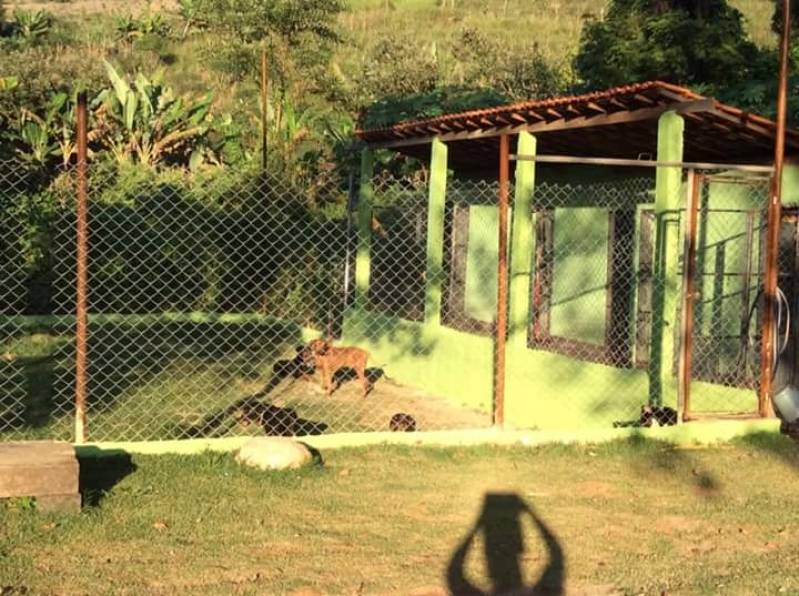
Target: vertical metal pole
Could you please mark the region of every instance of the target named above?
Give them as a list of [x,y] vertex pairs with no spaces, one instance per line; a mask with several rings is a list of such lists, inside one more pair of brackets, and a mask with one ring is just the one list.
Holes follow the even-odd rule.
[[509,136],[503,134],[500,138],[499,159],[498,234],[497,302],[495,337],[495,370],[494,423],[499,426],[504,426],[505,370],[507,320],[508,299],[507,295],[508,283],[508,212],[509,190]]
[[268,67],[266,47],[267,46],[263,45],[261,55],[261,78],[260,83],[261,105],[261,121],[262,143],[262,166],[263,170],[267,170],[268,140],[267,124],[268,110]]
[[87,105],[85,93],[79,93],[77,104],[77,195],[76,212],[77,218],[76,231],[76,328],[75,397],[75,443],[83,443],[86,439],[87,363],[87,343],[88,331],[87,308],[88,242],[87,217]]
[[343,305],[345,309],[349,306],[350,283],[352,242],[351,237],[352,227],[353,209],[356,199],[354,191],[354,175],[351,171],[349,175],[346,215],[345,255],[344,276]]
[[690,400],[692,365],[694,314],[696,267],[696,242],[698,223],[698,211],[700,191],[702,186],[702,176],[697,174],[692,168],[688,173],[687,219],[685,233],[684,252],[683,283],[679,361],[679,407],[681,419],[685,422],[690,420]]
[[788,61],[790,30],[790,0],[783,0],[783,24],[780,53],[779,85],[777,103],[777,120],[774,159],[774,172],[770,188],[768,207],[765,269],[764,292],[764,304],[760,380],[760,389],[758,397],[758,413],[762,418],[772,415],[771,401],[772,381],[776,364],[774,357],[776,305],[777,295],[778,272],[779,235],[781,220],[781,192],[784,155],[784,141],[786,124]]

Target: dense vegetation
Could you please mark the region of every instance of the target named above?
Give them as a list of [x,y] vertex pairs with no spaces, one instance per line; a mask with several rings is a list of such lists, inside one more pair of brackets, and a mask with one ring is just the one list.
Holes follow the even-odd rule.
[[[772,114],[776,66],[775,3],[771,0],[610,0],[606,5],[592,0],[199,0],[181,0],[165,7],[147,5],[134,12],[113,0],[110,9],[79,0],[2,9],[0,2],[0,164],[14,158],[16,165],[0,168],[0,208],[24,232],[8,250],[24,261],[33,298],[25,310],[48,310],[52,254],[51,230],[71,191],[62,168],[74,163],[76,150],[74,130],[76,97],[81,90],[89,94],[89,142],[94,198],[104,204],[143,205],[148,199],[140,190],[146,178],[154,195],[199,196],[207,206],[226,202],[209,191],[195,192],[220,171],[228,178],[256,176],[261,163],[261,104],[259,88],[261,53],[267,52],[270,90],[267,111],[270,181],[291,189],[297,217],[340,218],[347,199],[348,176],[359,157],[353,133],[355,125],[380,126],[408,118],[657,78],[685,84],[760,112]],[[389,155],[378,162],[381,168],[400,170],[409,166]]]
[[657,78],[686,84],[715,95],[736,97],[736,103],[768,114],[772,112],[777,12],[773,0],[612,0],[608,2],[542,0],[226,0],[181,0],[163,9],[153,5],[129,14],[121,5],[80,19],[69,10],[70,2],[47,5],[48,10],[0,9],[0,124],[3,136],[1,157],[15,156],[33,164],[67,163],[74,158],[74,144],[69,140],[76,91],[87,88],[91,96],[94,157],[158,167],[177,166],[184,168],[257,161],[260,151],[258,82],[262,47],[268,52],[270,78],[269,127],[272,167],[293,176],[313,177],[351,164],[351,132],[359,116],[364,126],[384,125],[406,117],[435,115],[447,111]]

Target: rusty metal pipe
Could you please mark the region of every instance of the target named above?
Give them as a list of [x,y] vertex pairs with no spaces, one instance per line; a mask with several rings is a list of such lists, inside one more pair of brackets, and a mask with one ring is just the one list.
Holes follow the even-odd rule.
[[698,224],[698,214],[700,190],[703,183],[703,178],[691,169],[688,173],[688,195],[687,216],[684,247],[685,263],[683,270],[683,289],[681,315],[681,327],[679,361],[680,416],[683,422],[690,420],[690,408],[693,343],[694,307],[696,295],[695,283],[696,271],[696,240]]
[[773,372],[776,365],[773,356],[775,337],[774,321],[776,316],[778,273],[779,234],[781,222],[781,196],[784,159],[787,101],[788,58],[790,34],[790,0],[783,0],[783,23],[780,50],[779,82],[777,102],[777,124],[774,155],[774,169],[769,196],[765,264],[764,295],[764,308],[762,330],[760,389],[758,396],[758,412],[761,417],[769,417],[773,412],[771,404]]
[[504,426],[505,371],[508,305],[508,248],[509,172],[509,135],[502,135],[500,139],[499,170],[498,221],[497,303],[496,308],[495,341],[494,425]]
[[77,103],[77,161],[76,242],[76,341],[75,384],[75,443],[85,443],[87,430],[86,402],[87,404],[88,324],[87,292],[88,288],[88,229],[87,194],[87,102],[85,93],[79,93]]
[[268,66],[266,46],[264,45],[261,52],[261,78],[260,83],[261,105],[262,160],[262,166],[263,170],[267,170],[268,140],[267,120],[268,114]]

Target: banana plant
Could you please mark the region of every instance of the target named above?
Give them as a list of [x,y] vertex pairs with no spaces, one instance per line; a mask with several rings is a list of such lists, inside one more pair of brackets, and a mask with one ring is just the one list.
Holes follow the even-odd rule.
[[284,95],[281,100],[269,105],[267,111],[267,125],[270,153],[277,156],[289,172],[297,173],[300,163],[305,156],[321,147],[321,139],[318,138],[317,131],[322,116],[318,111],[311,108],[305,108],[299,109],[288,95]]
[[169,23],[165,21],[161,13],[157,12],[148,12],[139,18],[128,15],[120,16],[115,19],[115,29],[120,40],[124,41],[131,42],[146,35],[169,36],[171,29]]
[[64,166],[68,164],[76,149],[74,130],[75,112],[75,101],[65,93],[55,93],[48,101],[42,115],[25,108],[20,110],[16,128],[12,133],[17,149],[18,156],[25,161],[43,165],[56,156]]
[[179,0],[179,13],[184,22],[181,38],[184,39],[192,29],[200,31],[207,29],[209,25],[208,21],[203,17],[203,13],[200,4],[199,0]]
[[12,76],[6,76],[4,77],[0,77],[0,93],[11,90],[15,88],[19,85],[19,81],[18,77]]
[[131,82],[120,76],[109,62],[104,63],[112,87],[102,91],[94,103],[100,131],[98,136],[101,145],[109,149],[119,162],[136,163],[154,167],[167,161],[183,165],[196,165],[198,158],[191,155],[205,146],[204,140],[210,130],[212,98],[210,94],[201,99],[186,102],[175,96],[171,88],[161,82],[162,71],[158,73],[151,79],[140,74]]
[[44,11],[34,11],[16,10],[14,13],[14,22],[12,28],[13,33],[17,36],[30,41],[36,40],[47,35],[51,31],[53,19],[51,15]]

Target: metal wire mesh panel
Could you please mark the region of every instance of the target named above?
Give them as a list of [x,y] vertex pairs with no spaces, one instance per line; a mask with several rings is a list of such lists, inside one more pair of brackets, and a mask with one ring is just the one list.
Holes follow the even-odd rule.
[[[353,200],[353,188],[345,183],[312,190],[294,185],[282,177],[254,172],[122,176],[117,168],[90,168],[88,206],[88,439],[93,440],[147,440],[251,434],[296,435],[352,431],[430,429],[480,426],[489,423],[490,385],[480,393],[481,404],[450,394],[447,373],[438,369],[441,343],[454,341],[436,332],[425,318],[433,315],[429,294],[444,281],[443,269],[431,269],[428,252],[426,180],[379,178],[364,211]],[[31,191],[21,181],[5,182],[1,195],[21,208],[5,210],[2,230],[5,278],[3,284],[3,415],[0,428],[3,438],[24,435],[71,438],[75,380],[76,175],[67,170],[50,179],[36,181]],[[46,198],[47,216],[31,223],[33,203],[40,193]],[[359,242],[362,213],[368,218],[366,252]],[[312,340],[322,337],[332,346],[316,352]]]
[[597,181],[589,170],[567,182],[561,182],[557,172],[535,186],[532,215],[534,235],[527,353],[523,357],[527,369],[521,372],[542,411],[544,424],[565,425],[576,419],[586,425],[625,425],[637,422],[642,406],[658,398],[652,393],[649,372],[653,300],[662,294],[662,286],[653,275],[655,252],[655,232],[652,215],[654,179],[646,177],[620,177]]
[[[446,194],[430,195],[428,179],[424,176],[398,178],[383,174],[373,182],[372,211],[367,222],[370,243],[368,252],[369,276],[355,283],[368,285],[366,304],[361,308],[356,301],[345,319],[344,338],[368,351],[383,376],[383,391],[394,393],[385,397],[385,403],[416,420],[420,428],[432,429],[481,427],[491,423],[492,389],[491,380],[493,339],[458,332],[449,322],[452,318],[447,311],[452,273],[451,216],[447,207],[449,198],[455,192],[452,180],[446,184]],[[496,202],[496,184],[491,199]],[[490,241],[496,244],[496,234]],[[496,277],[496,263],[492,275]]]
[[444,325],[468,333],[489,337],[494,333],[497,305],[497,284],[499,217],[497,202],[499,187],[497,182],[478,181],[454,179],[449,182],[445,210],[443,284],[444,288],[442,314]]
[[768,179],[725,173],[707,173],[700,178],[700,202],[697,216],[693,334],[693,362],[690,406],[692,415],[710,412],[729,413],[756,412],[760,367],[760,315],[762,307],[763,249]]
[[[763,179],[712,171],[703,174],[696,228],[691,335],[679,333],[686,288],[685,221],[686,189],[677,172],[655,201],[655,177],[591,167],[540,166],[534,187],[522,178],[509,187],[508,253],[501,255],[498,181],[446,177],[419,167],[412,176],[383,173],[359,182],[328,178],[324,184],[298,184],[284,175],[255,171],[133,172],[105,163],[88,168],[88,439],[93,440],[152,440],[249,434],[298,435],[385,430],[425,430],[485,427],[498,418],[497,385],[504,383],[503,412],[507,426],[591,428],[642,424],[642,410],[678,408],[678,357],[688,337],[694,350],[688,381],[691,414],[753,411],[759,368],[763,215],[767,186]],[[48,171],[0,163],[0,438],[35,437],[72,439],[76,378],[76,173],[71,170]],[[782,231],[780,286],[784,295],[776,386],[795,381],[796,294],[799,236],[796,213],[787,208]],[[497,329],[498,305],[508,308],[508,328]],[[508,286],[498,287],[499,270],[509,266]],[[508,339],[502,354],[496,351],[500,332]]]
[[56,276],[54,264],[58,259],[53,239],[64,224],[65,206],[60,200],[62,187],[67,183],[63,172],[42,172],[16,162],[2,162],[0,166],[0,310],[0,434],[10,438],[70,438],[72,421],[71,378],[73,371],[73,321],[60,306],[65,288]]
[[389,176],[382,176],[376,180],[370,225],[371,243],[369,297],[369,308],[412,321],[424,320],[427,231],[427,181],[423,178],[411,178],[399,181]]

